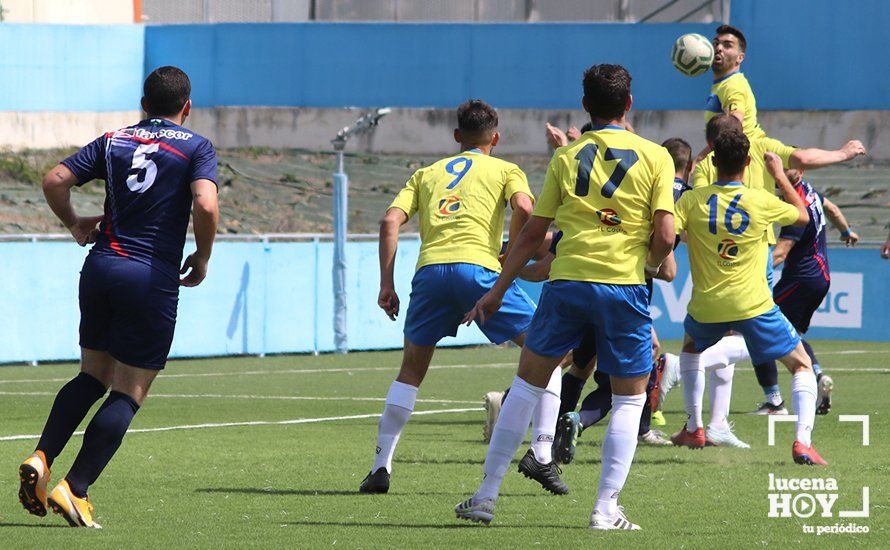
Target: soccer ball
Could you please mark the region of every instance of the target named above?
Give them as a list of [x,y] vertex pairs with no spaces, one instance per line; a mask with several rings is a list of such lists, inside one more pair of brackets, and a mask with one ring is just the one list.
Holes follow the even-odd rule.
[[703,35],[691,33],[680,36],[674,43],[671,54],[671,59],[675,68],[686,76],[695,77],[709,70],[714,58],[714,47]]

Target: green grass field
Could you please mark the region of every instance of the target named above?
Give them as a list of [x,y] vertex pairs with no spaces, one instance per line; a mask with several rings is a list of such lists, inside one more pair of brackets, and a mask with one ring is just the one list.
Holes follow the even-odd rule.
[[[491,528],[455,520],[452,506],[473,493],[480,480],[483,457],[481,397],[487,391],[506,387],[514,375],[517,349],[487,348],[439,351],[420,394],[415,415],[404,433],[395,460],[391,492],[387,495],[359,495],[355,491],[371,464],[376,434],[376,417],[400,359],[400,352],[176,361],[158,378],[120,451],[90,492],[103,530],[70,529],[60,517],[32,518],[17,503],[17,467],[36,443],[36,437],[11,438],[39,433],[56,391],[77,371],[75,364],[0,368],[0,538],[3,548],[70,547],[346,547],[350,548],[487,547],[590,547],[595,545],[704,548],[769,546],[890,547],[890,430],[887,389],[890,378],[890,345],[855,342],[815,342],[816,348],[836,383],[835,409],[817,420],[815,442],[831,466],[823,469],[798,467],[790,461],[791,424],[777,424],[777,446],[767,447],[767,419],[745,415],[761,397],[749,364],[738,366],[732,407],[738,436],[752,444],[751,451],[717,448],[697,452],[674,448],[640,448],[621,500],[631,520],[643,525],[643,532],[591,532],[586,528],[600,469],[600,442],[605,426],[595,426],[582,435],[576,460],[563,471],[572,492],[562,498],[548,494],[510,468]],[[839,498],[833,511],[861,509],[861,486],[870,486],[870,518],[768,518],[768,473],[786,477],[831,477],[837,479]],[[869,534],[803,534],[802,525],[831,525],[838,522],[870,526]],[[665,431],[676,431],[684,419],[680,389],[667,398]],[[62,479],[82,441],[76,435],[54,466],[54,480]],[[870,447],[861,446],[860,423],[839,423],[838,414],[870,415]],[[789,397],[790,376],[780,374],[784,394]],[[669,349],[677,349],[677,342],[662,342]]]

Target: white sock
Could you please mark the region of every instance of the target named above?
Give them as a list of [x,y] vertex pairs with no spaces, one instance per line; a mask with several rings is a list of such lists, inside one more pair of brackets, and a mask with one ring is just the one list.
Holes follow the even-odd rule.
[[723,368],[715,368],[709,370],[709,388],[711,415],[708,428],[712,429],[723,430],[728,429],[728,416],[730,411],[730,407],[732,388],[732,383],[735,364],[731,364]]
[[383,413],[378,424],[378,437],[374,463],[372,471],[376,471],[383,466],[388,472],[392,472],[392,458],[401,433],[409,419],[414,407],[418,391],[417,387],[394,381],[389,388]]
[[552,449],[556,425],[559,416],[562,373],[561,369],[556,368],[553,373],[543,394],[532,414],[532,438],[531,447],[537,461],[544,464],[552,463]]
[[734,334],[724,337],[718,342],[701,353],[700,365],[705,369],[714,368],[723,368],[731,364],[746,360],[750,358],[743,336]]
[[610,517],[617,513],[617,498],[626,481],[635,452],[640,420],[647,394],[642,394],[631,396],[612,395],[613,407],[602,445],[602,468],[595,510]]
[[807,446],[811,446],[811,434],[814,425],[817,397],[817,386],[815,374],[810,370],[797,372],[793,375],[791,387],[793,408],[798,418],[796,433],[796,439]]
[[505,400],[493,432],[485,460],[483,481],[474,498],[478,500],[489,498],[497,499],[501,483],[508,468],[527,431],[532,413],[546,389],[535,386],[516,376],[512,385],[508,396]]
[[702,406],[705,386],[704,371],[700,362],[700,354],[682,352],[680,356],[680,368],[683,392],[686,412],[689,417],[687,421],[687,431],[692,432],[703,427],[702,412]]

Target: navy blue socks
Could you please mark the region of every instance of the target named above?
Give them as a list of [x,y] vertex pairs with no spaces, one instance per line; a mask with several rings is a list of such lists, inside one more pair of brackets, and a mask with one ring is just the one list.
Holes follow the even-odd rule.
[[120,446],[124,436],[139,406],[129,395],[112,390],[108,397],[90,422],[86,430],[82,447],[66,478],[73,493],[82,499],[87,493],[88,487],[94,483]]
[[54,460],[62,451],[74,432],[95,402],[99,400],[106,392],[106,388],[99,380],[88,374],[81,372],[61,388],[56,397],[36,449],[44,452],[48,465],[51,466]]

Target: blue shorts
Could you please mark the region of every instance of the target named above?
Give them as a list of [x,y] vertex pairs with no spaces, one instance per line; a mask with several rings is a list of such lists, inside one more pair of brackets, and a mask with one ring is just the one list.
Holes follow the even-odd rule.
[[651,323],[648,302],[649,294],[645,285],[620,285],[573,281],[556,281],[545,283],[541,298],[526,340],[526,345],[533,353],[548,357],[561,357],[570,350],[578,347],[584,337],[592,332],[595,336],[598,369],[607,374],[623,378],[632,378],[647,374],[652,370]]
[[742,333],[753,364],[758,365],[781,358],[793,351],[800,341],[798,333],[781,312],[777,305],[769,311],[753,318],[736,321],[712,323],[700,323],[687,314],[684,323],[685,331],[692,339],[699,353],[718,342],[730,330]]
[[79,299],[81,315],[80,330],[80,347],[107,352],[115,359],[125,364],[146,369],[159,370],[164,369],[172,342],[177,312],[179,285],[176,275],[128,258],[91,253],[85,261],[81,273],[79,289]]
[[[406,338],[415,345],[424,346],[435,345],[442,337],[455,336],[463,316],[473,308],[477,300],[491,289],[498,277],[498,273],[478,265],[463,263],[426,265],[418,270],[413,279],[404,332]],[[480,329],[491,342],[498,344],[508,341],[527,331],[535,311],[535,305],[522,289],[514,282],[505,295],[501,309],[482,325],[478,325]]]
[[820,277],[812,280],[804,280],[792,281],[782,278],[776,285],[773,293],[775,302],[786,317],[800,334],[805,334],[808,330],[813,315],[820,306],[828,292],[831,284]]

